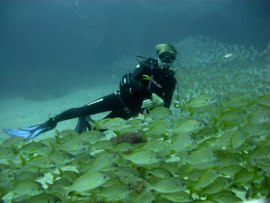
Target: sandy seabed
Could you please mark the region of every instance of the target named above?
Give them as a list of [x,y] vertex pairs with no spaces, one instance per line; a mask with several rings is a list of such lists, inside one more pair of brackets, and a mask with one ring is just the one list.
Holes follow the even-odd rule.
[[[112,93],[118,89],[117,84],[112,84],[110,85],[106,85],[94,86],[82,89],[79,89],[63,97],[58,98],[44,101],[37,101],[25,99],[22,97],[12,98],[0,100],[0,128],[24,128],[33,125],[41,123],[47,120],[50,116],[54,116],[59,113],[70,108],[79,107],[84,105],[92,101],[108,94]],[[55,129],[62,131],[66,129],[75,129],[77,119],[72,119],[66,121],[60,122]],[[10,137],[2,129],[0,132],[0,143]],[[55,135],[54,130],[39,135],[40,139]],[[93,115],[92,119],[98,119],[104,117],[106,112],[99,114]]]

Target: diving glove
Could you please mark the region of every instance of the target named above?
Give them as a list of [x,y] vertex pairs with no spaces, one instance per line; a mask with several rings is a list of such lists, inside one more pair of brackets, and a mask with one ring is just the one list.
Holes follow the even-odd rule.
[[143,100],[143,102],[141,108],[144,109],[149,109],[153,108],[154,104],[153,106],[153,103],[151,99],[147,99]]
[[147,99],[143,100],[143,102],[141,108],[146,109],[148,109],[155,108],[164,104],[164,103],[163,99],[159,97],[159,96],[154,93],[153,93],[151,97],[151,99]]
[[159,96],[154,93],[153,93],[151,98],[153,103],[154,107],[158,107],[164,105],[164,103],[163,99],[159,97]]
[[33,138],[37,136],[42,133],[46,132],[55,128],[57,124],[57,122],[52,118],[51,118],[45,122],[41,124],[36,125],[28,127],[29,128],[17,129],[3,129],[6,133],[12,136],[18,136],[26,138]]

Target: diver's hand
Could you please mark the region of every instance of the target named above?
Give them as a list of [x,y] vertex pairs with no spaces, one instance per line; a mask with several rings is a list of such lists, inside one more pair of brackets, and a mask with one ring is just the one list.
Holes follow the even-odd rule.
[[149,109],[157,107],[163,105],[164,103],[163,99],[159,97],[159,96],[154,93],[153,93],[151,97],[151,99],[147,99],[143,100],[143,102],[141,108],[145,109]]
[[154,108],[155,107],[162,106],[164,103],[163,99],[159,97],[159,96],[154,93],[153,92],[151,99],[153,103]]
[[154,107],[153,101],[150,99],[147,99],[143,100],[141,108],[144,109],[150,109]]

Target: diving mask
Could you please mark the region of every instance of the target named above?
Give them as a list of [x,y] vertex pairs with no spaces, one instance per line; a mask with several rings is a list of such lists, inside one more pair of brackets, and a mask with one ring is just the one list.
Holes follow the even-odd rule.
[[173,63],[176,58],[177,57],[173,54],[169,52],[163,52],[165,53],[161,53],[158,57],[162,63],[170,64]]

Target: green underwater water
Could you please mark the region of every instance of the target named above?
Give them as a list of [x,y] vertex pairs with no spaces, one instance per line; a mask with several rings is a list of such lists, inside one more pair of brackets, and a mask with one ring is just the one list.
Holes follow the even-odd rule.
[[221,69],[216,67],[200,69],[191,68],[187,69],[182,68],[177,74],[180,94],[179,108],[172,107],[171,110],[161,107],[153,110],[149,113],[126,121],[120,118],[99,120],[94,123],[96,130],[78,134],[71,130],[60,132],[51,132],[56,136],[40,140],[27,140],[17,137],[12,137],[4,141],[0,147],[0,195],[2,202],[133,202],[238,202],[246,199],[269,198],[270,178],[270,95],[269,64],[251,64],[250,65],[231,67]]

